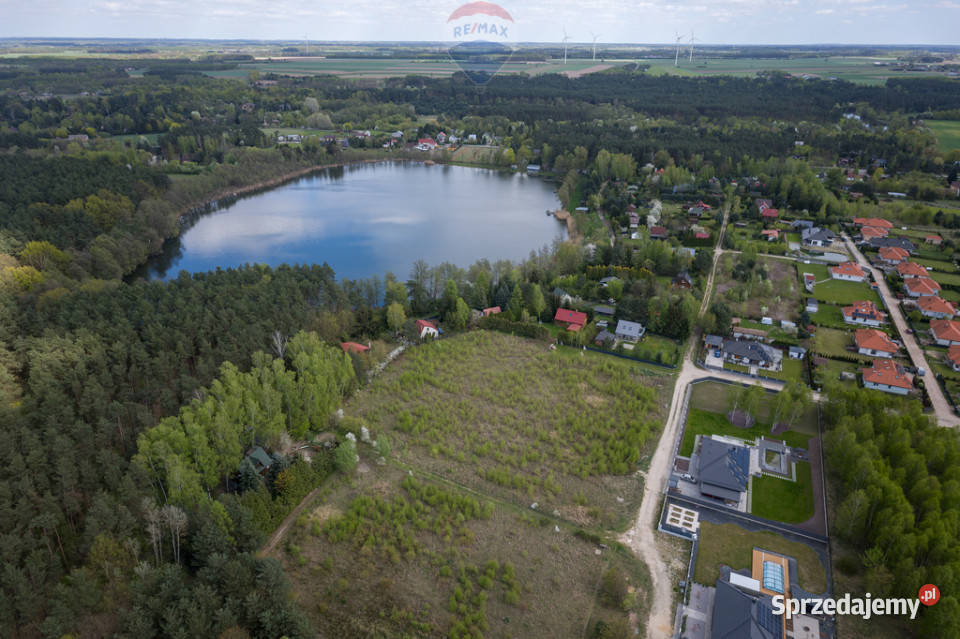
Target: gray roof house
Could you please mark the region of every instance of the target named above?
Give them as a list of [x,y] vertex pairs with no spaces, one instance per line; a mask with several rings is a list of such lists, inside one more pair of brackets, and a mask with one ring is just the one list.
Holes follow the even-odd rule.
[[626,341],[634,342],[641,338],[645,332],[645,328],[640,323],[624,320],[620,320],[617,325],[616,332],[617,337]]
[[708,347],[721,348],[723,347],[724,339],[722,336],[709,334],[704,337],[704,342]]
[[824,229],[817,227],[802,228],[801,235],[802,243],[806,245],[821,247],[829,246],[836,237],[834,233],[828,229]]
[[781,616],[773,614],[772,598],[767,595],[752,595],[744,592],[734,586],[728,581],[722,579],[717,581],[713,609],[710,639],[783,639],[783,622]]
[[607,305],[595,305],[593,308],[593,312],[597,315],[608,317],[612,317],[615,313],[615,308]]
[[803,359],[807,352],[805,348],[797,346],[789,346],[789,357],[792,359]]
[[606,342],[615,340],[615,335],[605,329],[600,331],[597,335],[594,340],[597,345],[602,345]]
[[905,238],[899,237],[874,237],[869,240],[870,246],[878,249],[884,247],[897,247],[905,250],[912,254],[916,250],[914,244]]
[[701,493],[707,496],[730,501],[739,501],[741,495],[747,488],[749,469],[749,450],[743,446],[739,446],[713,439],[712,437],[702,437],[698,461],[698,475]]
[[746,340],[740,341],[736,340],[726,339],[723,345],[723,351],[724,357],[746,365],[756,365],[766,367],[776,366],[777,362],[777,354],[776,350],[769,346],[750,340]]
[[818,302],[816,298],[809,297],[811,298],[807,298],[805,308],[806,312],[810,313],[814,313],[818,312]]
[[802,229],[811,228],[814,226],[814,222],[811,220],[795,220],[791,222],[791,227],[795,229],[800,228]]

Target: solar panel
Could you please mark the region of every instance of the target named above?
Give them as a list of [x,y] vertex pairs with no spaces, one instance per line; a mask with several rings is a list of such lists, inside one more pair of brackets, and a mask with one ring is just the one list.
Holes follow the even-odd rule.
[[780,593],[784,593],[783,566],[778,563],[767,561],[763,561],[763,585],[765,589]]

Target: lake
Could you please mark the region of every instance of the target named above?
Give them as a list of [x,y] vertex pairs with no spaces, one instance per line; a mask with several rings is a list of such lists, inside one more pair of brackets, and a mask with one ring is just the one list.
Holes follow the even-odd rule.
[[483,169],[405,162],[352,165],[326,169],[271,190],[246,197],[197,218],[179,237],[166,243],[163,254],[152,257],[137,275],[151,279],[174,279],[180,271],[200,272],[261,262],[270,265],[328,263],[339,278],[359,279],[392,271],[401,281],[406,280],[414,261],[422,259],[432,266],[445,261],[465,267],[482,258],[520,260],[532,251],[567,235],[566,226],[544,212],[561,206],[551,185],[538,178]]

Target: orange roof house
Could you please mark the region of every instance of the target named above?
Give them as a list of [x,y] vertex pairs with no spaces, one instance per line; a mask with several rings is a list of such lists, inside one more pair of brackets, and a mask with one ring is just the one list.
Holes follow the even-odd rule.
[[861,227],[861,236],[866,240],[877,237],[887,237],[888,233],[887,229],[879,227],[867,226]]
[[904,287],[906,291],[911,297],[915,297],[935,295],[940,291],[941,287],[937,282],[928,277],[915,277],[904,280]]
[[495,306],[493,307],[486,308],[482,310],[482,312],[484,317],[489,317],[487,316],[498,314],[502,312],[500,306]]
[[945,346],[960,345],[960,322],[944,319],[942,320],[930,320],[930,333],[938,345]]
[[885,315],[878,310],[874,302],[870,301],[857,301],[851,305],[842,308],[842,313],[845,322],[855,324],[861,324],[869,326],[878,326],[885,321]]
[[938,319],[950,318],[956,314],[956,307],[951,303],[934,294],[929,296],[922,296],[917,299],[917,305],[920,310],[922,315]]
[[903,366],[890,359],[878,359],[873,361],[871,368],[862,369],[862,373],[865,387],[901,395],[905,395],[913,386],[913,377],[905,370]]
[[897,271],[900,276],[905,279],[915,277],[928,277],[928,273],[926,269],[918,263],[912,262],[903,262],[897,265]]
[[860,354],[873,356],[886,357],[891,357],[899,350],[899,346],[893,342],[887,334],[877,329],[868,328],[858,329],[855,333],[855,343]]
[[854,218],[853,221],[854,225],[863,227],[864,226],[892,229],[893,225],[890,221],[878,218]]
[[351,353],[364,353],[370,350],[370,347],[358,343],[352,342],[342,342],[340,345],[344,352]]
[[866,275],[862,268],[851,260],[829,268],[831,278],[855,281],[863,281]]
[[910,255],[905,249],[899,247],[889,246],[885,246],[880,248],[878,252],[880,259],[890,264],[896,265],[908,259]]

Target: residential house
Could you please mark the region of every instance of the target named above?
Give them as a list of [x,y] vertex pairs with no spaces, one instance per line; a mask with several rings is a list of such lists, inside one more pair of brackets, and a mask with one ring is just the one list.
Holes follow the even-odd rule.
[[859,265],[851,261],[847,261],[835,266],[828,268],[832,279],[857,282],[863,282],[866,278],[866,274]]
[[700,240],[708,240],[710,237],[710,233],[705,231],[696,231],[694,234],[695,239]]
[[722,336],[709,334],[704,336],[704,343],[707,348],[712,349],[722,349],[723,345],[724,338]]
[[912,254],[914,253],[916,249],[913,243],[905,238],[901,237],[876,237],[870,239],[868,243],[871,247],[878,249],[887,246],[893,246],[901,248]]
[[439,331],[436,325],[426,320],[418,319],[416,322],[416,328],[418,335],[421,340],[428,337],[435,338],[439,336]]
[[732,334],[735,339],[743,339],[759,341],[765,341],[767,338],[767,332],[760,329],[742,328],[736,325],[732,330]]
[[566,325],[568,331],[579,331],[587,322],[587,316],[585,313],[562,308],[558,308],[553,321],[559,324]]
[[605,319],[608,319],[613,317],[615,313],[615,308],[611,306],[605,305],[595,305],[593,308],[594,315],[599,316]]
[[668,235],[668,232],[666,228],[662,226],[655,226],[650,228],[650,239],[666,239]]
[[732,503],[738,503],[747,488],[749,473],[749,448],[703,436],[700,441],[700,447],[698,457],[698,478],[701,493],[706,496]]
[[854,338],[859,354],[876,357],[893,357],[899,349],[899,345],[893,342],[887,334],[877,329],[868,328],[856,329]]
[[882,312],[878,310],[874,302],[870,301],[857,301],[851,305],[842,308],[842,315],[846,323],[863,325],[877,327],[885,322],[885,316]]
[[447,135],[442,131],[436,135],[436,140],[437,144],[445,144],[447,140]]
[[829,247],[833,242],[836,236],[831,230],[813,226],[801,229],[801,239],[803,244],[807,246],[822,247]]
[[782,351],[755,341],[724,340],[723,353],[724,359],[745,366],[756,366],[762,369],[774,371],[780,370],[782,366]]
[[902,365],[890,359],[875,359],[871,367],[861,369],[865,388],[873,389],[900,395],[906,395],[913,387],[913,376],[906,371]]
[[955,372],[960,372],[960,345],[949,346],[946,356],[946,361]]
[[812,228],[815,226],[814,221],[810,220],[793,220],[790,224],[793,229],[803,229]]
[[[758,591],[747,592],[730,584],[739,574],[731,572],[729,576],[731,581],[717,580],[713,598],[712,621],[710,625],[710,635],[707,639],[785,639],[783,615],[775,615],[771,596]],[[794,627],[798,627],[798,619],[793,620]]]
[[879,218],[854,218],[852,223],[856,226],[861,227],[869,227],[884,228],[888,230],[893,228],[892,222]]
[[952,320],[930,320],[930,332],[936,344],[942,346],[947,346],[960,345],[960,322]]
[[791,359],[795,359],[802,360],[806,355],[807,350],[805,348],[798,346],[789,346],[788,354]]
[[904,280],[904,288],[907,294],[911,297],[917,298],[923,296],[937,295],[941,288],[939,284],[929,277],[915,277]]
[[629,228],[634,229],[638,228],[639,222],[639,216],[636,212],[632,212],[628,214],[629,224]]
[[698,206],[691,206],[688,210],[688,216],[692,219],[699,219],[704,212],[705,212],[703,208]]
[[808,313],[818,313],[818,299],[810,297],[806,301],[805,311]]
[[672,280],[672,286],[683,289],[690,289],[693,285],[693,281],[688,271],[684,270],[677,274]]
[[898,265],[908,259],[909,259],[909,253],[903,249],[898,247],[881,247],[878,252],[879,260],[887,265],[894,266]]
[[811,273],[804,272],[803,275],[803,280],[805,289],[809,292],[813,293],[816,280],[815,276]]
[[260,475],[266,474],[270,467],[273,465],[274,461],[265,451],[262,447],[256,446],[247,451],[244,461],[249,461],[256,472]]
[[599,332],[596,337],[594,341],[597,346],[601,347],[605,346],[609,342],[614,342],[616,338],[614,334],[604,329]]
[[617,325],[615,334],[618,339],[634,343],[638,341],[645,333],[645,328],[640,323],[624,320],[620,320]]
[[493,307],[486,308],[482,310],[483,317],[488,317],[492,315],[501,314],[502,310],[500,306],[495,306]]
[[613,276],[606,276],[608,277],[601,278],[599,281],[600,285],[605,287],[606,286],[611,282],[618,279],[617,277]]
[[927,270],[920,264],[913,262],[903,262],[897,265],[897,273],[905,280],[918,277],[929,277]]
[[777,219],[779,215],[778,209],[772,208],[766,208],[761,211],[760,216],[762,220],[767,221],[772,221]]
[[765,198],[760,199],[756,199],[756,203],[758,211],[762,211],[772,207],[772,200]]
[[428,137],[418,139],[417,143],[416,148],[421,151],[430,151],[434,150],[437,146],[436,141],[432,138]]
[[775,229],[765,229],[760,231],[761,237],[765,237],[768,242],[775,241],[779,238],[779,230]]
[[934,245],[939,246],[942,244],[943,240],[941,236],[935,234],[925,235],[925,243]]
[[370,347],[358,343],[352,342],[342,342],[340,345],[343,350],[348,353],[356,353],[360,354],[368,352],[370,349]]
[[929,296],[922,296],[917,299],[917,306],[923,316],[932,319],[949,319],[956,315],[957,311],[956,307],[951,303],[934,294]]
[[879,227],[865,226],[861,228],[860,237],[862,242],[867,242],[875,238],[886,238],[889,232],[887,229]]

